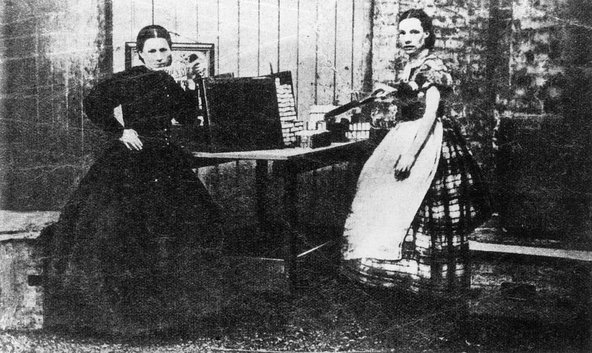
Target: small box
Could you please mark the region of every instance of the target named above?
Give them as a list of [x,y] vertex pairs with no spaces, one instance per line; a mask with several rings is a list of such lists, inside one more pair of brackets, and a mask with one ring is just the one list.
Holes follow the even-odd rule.
[[333,142],[347,142],[348,140],[347,134],[349,131],[349,121],[343,118],[338,122],[331,118],[331,119],[326,121],[327,129],[330,133],[332,143]]
[[331,136],[328,131],[312,130],[304,130],[296,133],[300,141],[300,147],[305,148],[315,148],[327,146],[331,145]]

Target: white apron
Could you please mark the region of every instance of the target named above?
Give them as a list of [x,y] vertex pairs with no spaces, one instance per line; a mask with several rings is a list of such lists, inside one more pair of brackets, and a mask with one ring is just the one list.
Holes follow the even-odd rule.
[[394,167],[402,152],[406,151],[414,139],[422,119],[412,121],[403,121],[398,123],[385,137],[365,164],[358,180],[356,194],[352,204],[351,211],[346,221],[344,233],[346,244],[343,254],[345,260],[364,258],[373,258],[385,260],[398,260],[402,258],[402,245],[409,228],[431,184],[437,169],[441,151],[443,131],[440,119],[436,119],[433,127],[411,170],[408,178],[398,181],[394,176]]

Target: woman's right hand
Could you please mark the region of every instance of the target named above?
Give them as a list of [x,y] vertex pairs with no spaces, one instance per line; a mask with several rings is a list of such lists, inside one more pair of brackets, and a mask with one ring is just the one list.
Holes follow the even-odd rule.
[[134,150],[138,151],[142,150],[143,146],[143,145],[136,131],[132,129],[124,129],[122,135],[119,140],[122,141],[125,146],[130,150]]
[[190,78],[195,79],[201,77],[205,77],[206,75],[206,68],[204,64],[203,63],[203,58],[197,58],[189,63],[187,66],[189,70],[189,74]]

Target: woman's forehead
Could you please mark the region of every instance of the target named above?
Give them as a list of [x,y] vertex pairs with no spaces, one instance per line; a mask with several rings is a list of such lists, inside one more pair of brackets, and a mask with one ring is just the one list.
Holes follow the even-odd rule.
[[417,29],[421,31],[423,30],[423,28],[420,20],[416,18],[408,18],[401,20],[399,24],[399,29],[402,30],[408,30]]
[[145,41],[143,50],[146,51],[150,49],[159,49],[165,47],[170,49],[167,40],[163,38],[150,38]]

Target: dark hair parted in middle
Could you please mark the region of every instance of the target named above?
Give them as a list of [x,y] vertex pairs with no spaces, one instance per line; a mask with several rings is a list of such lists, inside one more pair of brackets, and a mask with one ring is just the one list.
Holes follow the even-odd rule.
[[136,39],[136,48],[138,52],[143,51],[144,45],[147,40],[153,38],[161,38],[165,39],[168,43],[170,48],[172,48],[172,40],[170,35],[168,31],[163,27],[159,25],[149,25],[142,28],[139,32]]
[[436,38],[435,35],[431,17],[426,14],[422,9],[411,9],[404,12],[400,15],[399,22],[405,19],[415,18],[419,20],[424,31],[428,32],[429,36],[425,40],[425,46],[427,49],[431,49],[434,47]]

